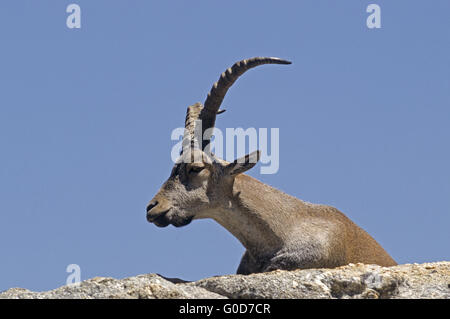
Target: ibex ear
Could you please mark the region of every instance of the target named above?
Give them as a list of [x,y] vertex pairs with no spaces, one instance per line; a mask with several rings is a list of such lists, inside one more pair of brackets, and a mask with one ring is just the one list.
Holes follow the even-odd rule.
[[242,173],[250,169],[256,165],[260,158],[261,151],[257,151],[253,152],[242,157],[227,165],[226,168],[226,173],[232,176]]

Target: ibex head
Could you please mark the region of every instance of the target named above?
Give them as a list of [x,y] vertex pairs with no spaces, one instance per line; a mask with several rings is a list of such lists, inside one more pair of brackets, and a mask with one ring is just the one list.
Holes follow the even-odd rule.
[[[185,130],[182,154],[175,164],[169,178],[150,202],[147,207],[147,220],[160,227],[164,227],[171,224],[177,227],[187,225],[194,219],[210,217],[207,212],[226,204],[232,195],[233,182],[236,176],[253,167],[259,159],[260,154],[259,150],[230,163],[219,158],[209,152],[209,146],[212,133],[215,123],[216,115],[224,111],[219,109],[227,91],[231,86],[243,73],[252,68],[264,64],[290,64],[291,62],[276,58],[265,58],[257,57],[238,62],[224,72],[211,89],[204,104],[197,103],[188,107],[185,124]],[[202,140],[198,140],[197,135],[200,135]]]

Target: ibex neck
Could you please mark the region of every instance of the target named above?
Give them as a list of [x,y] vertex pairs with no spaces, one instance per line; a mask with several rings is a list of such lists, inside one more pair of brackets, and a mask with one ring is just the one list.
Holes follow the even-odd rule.
[[238,175],[235,180],[232,192],[232,200],[228,203],[228,207],[223,207],[214,214],[213,218],[230,232],[255,256],[270,255],[281,249],[289,230],[285,225],[293,225],[293,221],[289,221],[296,215],[292,213],[303,202],[269,186],[247,175]]

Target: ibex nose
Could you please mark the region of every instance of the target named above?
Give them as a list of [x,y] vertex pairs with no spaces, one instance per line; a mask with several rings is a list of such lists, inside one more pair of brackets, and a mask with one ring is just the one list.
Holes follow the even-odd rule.
[[152,222],[155,216],[152,216],[151,214],[151,210],[158,205],[158,201],[155,200],[155,201],[150,202],[147,206],[146,210],[147,214],[146,217],[149,222]]
[[148,214],[149,212],[152,208],[153,208],[158,205],[158,201],[154,200],[156,201],[153,201],[148,204],[146,210]]

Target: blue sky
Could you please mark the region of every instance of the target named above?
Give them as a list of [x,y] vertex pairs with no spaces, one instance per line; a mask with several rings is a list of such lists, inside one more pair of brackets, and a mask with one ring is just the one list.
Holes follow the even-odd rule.
[[[49,1],[0,1],[0,249],[0,291],[14,286],[45,291],[65,284],[68,264],[80,264],[82,280],[97,276],[123,277],[146,273],[154,273],[191,280],[235,272],[244,249],[235,238],[213,221],[196,221],[184,228],[158,228],[145,220],[145,206],[170,174],[171,131],[183,125],[186,107],[205,98],[212,84],[225,69],[240,59],[256,56],[276,56],[294,61],[291,66],[264,66],[246,73],[229,92],[224,102],[227,112],[218,119],[217,126],[222,129],[229,127],[280,128],[280,169],[276,175],[260,175],[256,168],[248,174],[305,201],[333,205],[370,233],[400,263],[450,260],[450,124],[450,2],[446,0],[422,1],[227,1]],[[77,30],[66,28],[66,6],[73,2],[79,4],[82,11],[82,28]],[[382,29],[366,28],[366,6],[375,2],[381,6]]]

